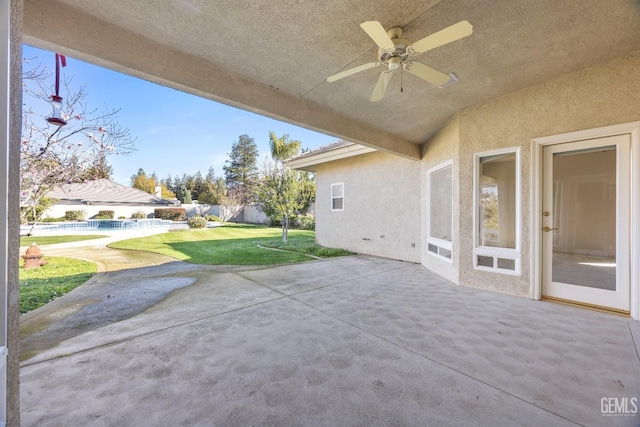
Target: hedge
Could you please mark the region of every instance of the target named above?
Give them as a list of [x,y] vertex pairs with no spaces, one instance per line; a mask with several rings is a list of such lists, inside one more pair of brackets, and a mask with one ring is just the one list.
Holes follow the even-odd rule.
[[86,216],[86,211],[82,210],[73,210],[69,211],[65,211],[65,219],[69,221],[80,220],[84,220]]
[[63,217],[57,218],[53,217],[42,218],[41,222],[46,223],[59,222],[63,222],[66,220],[65,217]]
[[180,221],[185,220],[186,216],[186,212],[185,208],[156,208],[154,211],[154,217],[166,220]]
[[96,217],[100,217],[100,219],[114,219],[115,215],[115,211],[113,210],[100,210],[96,216]]

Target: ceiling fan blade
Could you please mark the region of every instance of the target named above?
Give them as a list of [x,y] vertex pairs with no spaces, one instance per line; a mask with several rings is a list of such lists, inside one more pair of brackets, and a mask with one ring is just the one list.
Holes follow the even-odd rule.
[[404,67],[406,71],[431,83],[437,86],[442,86],[450,80],[450,76],[424,64],[417,62],[409,62]]
[[377,67],[381,63],[377,62],[373,62],[365,64],[343,71],[327,77],[327,82],[334,82],[341,79],[360,72],[369,69]]
[[367,21],[360,24],[361,27],[380,48],[384,50],[388,50],[392,51],[396,48],[394,44],[384,28],[378,21]]
[[438,32],[419,40],[408,47],[408,50],[413,54],[417,54],[425,52],[446,44],[471,35],[473,31],[473,26],[468,21],[463,20]]
[[383,98],[387,88],[389,82],[392,76],[393,71],[389,70],[381,73],[370,99],[370,102],[377,102]]

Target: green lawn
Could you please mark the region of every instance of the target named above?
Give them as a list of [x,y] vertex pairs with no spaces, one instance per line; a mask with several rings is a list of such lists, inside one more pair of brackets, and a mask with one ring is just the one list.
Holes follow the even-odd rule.
[[[109,247],[119,249],[139,250],[157,253],[195,264],[228,265],[266,265],[301,262],[312,260],[307,254],[325,258],[350,255],[347,251],[323,248],[315,244],[315,235],[314,231],[298,230],[289,230],[289,244],[283,245],[281,241],[281,232],[279,228],[245,225],[224,225],[226,226],[210,229],[197,229],[176,231],[140,238],[126,240],[112,243]],[[276,247],[288,252],[277,251],[261,248],[257,245],[268,247]]]
[[59,236],[36,236],[20,237],[20,247],[29,246],[33,243],[35,243],[40,246],[41,245],[45,245],[61,243],[80,241],[89,240],[107,237],[106,235],[63,235]]
[[75,259],[58,257],[46,257],[47,264],[37,268],[25,269],[20,265],[19,274],[19,281],[20,285],[19,300],[20,312],[25,313],[33,310],[61,296],[89,280],[97,271],[96,264]]

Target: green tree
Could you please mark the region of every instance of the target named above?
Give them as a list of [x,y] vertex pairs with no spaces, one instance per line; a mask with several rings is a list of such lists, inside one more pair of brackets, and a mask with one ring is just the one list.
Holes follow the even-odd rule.
[[143,168],[139,168],[138,172],[131,176],[131,187],[144,191],[151,194],[155,194],[156,187],[159,186],[161,187],[161,197],[165,199],[173,199],[177,196],[165,186],[166,185],[158,180],[154,172],[148,177]]
[[104,152],[100,152],[94,161],[89,167],[85,168],[80,176],[78,181],[92,180],[101,179],[111,179],[113,174],[113,170],[112,166],[108,163],[106,153]]
[[38,200],[37,204],[33,204],[28,206],[20,206],[21,216],[28,222],[33,222],[38,220],[48,208],[58,201],[47,196],[44,196]]
[[213,166],[210,166],[206,176],[205,177],[205,182],[213,182],[217,180]]
[[190,190],[184,186],[183,186],[180,191],[178,195],[179,200],[184,204],[191,204],[192,202],[191,190]]
[[193,177],[193,187],[189,188],[192,194],[192,199],[194,199],[199,200],[200,196],[200,195],[204,189],[205,181],[200,171],[198,171]]
[[180,178],[177,176],[176,176],[173,181],[173,185],[169,187],[176,195],[178,195],[182,186],[182,182]]
[[307,210],[312,203],[315,202],[316,187],[315,180],[315,176],[312,172],[306,171],[297,171],[298,178],[298,184],[300,188],[300,194],[302,205],[302,210]]
[[315,193],[315,186],[309,174],[304,174],[298,171],[293,170],[284,162],[300,152],[300,141],[290,140],[287,134],[279,138],[272,132],[269,133],[272,162],[267,162],[263,169],[263,177],[258,196],[258,202],[261,210],[270,218],[280,221],[282,225],[282,240],[286,243],[288,239],[288,231],[291,219],[301,210],[308,206],[310,189],[313,184],[313,193]]
[[241,203],[245,204],[252,199],[258,186],[259,180],[257,161],[259,153],[254,139],[245,134],[239,136],[238,141],[234,142],[228,159],[223,167],[225,174],[225,181],[228,189],[238,196]]
[[225,183],[223,178],[215,176],[215,172],[212,166],[210,167],[208,172],[204,179],[203,187],[201,192],[198,196],[198,201],[203,204],[217,205],[220,204],[226,193]]
[[296,140],[289,140],[289,135],[285,134],[279,139],[274,132],[270,130],[269,135],[271,155],[273,160],[282,164],[288,159],[294,157],[300,153],[301,142]]
[[182,187],[183,187],[190,190],[190,191],[194,189],[195,185],[194,177],[192,175],[184,173],[182,177]]
[[155,194],[155,190],[156,182],[150,176],[149,178],[143,168],[139,168],[138,172],[131,176],[131,185],[132,187],[146,192],[151,194]]
[[177,192],[172,188],[173,182],[173,181],[170,174],[165,179],[161,181],[161,185],[162,185],[170,191],[175,194]]

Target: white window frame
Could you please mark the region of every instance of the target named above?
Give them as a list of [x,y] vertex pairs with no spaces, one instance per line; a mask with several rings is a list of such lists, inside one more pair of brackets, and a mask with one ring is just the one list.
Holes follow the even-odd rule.
[[[474,156],[474,181],[473,185],[474,191],[473,239],[474,243],[473,260],[474,269],[516,276],[521,275],[521,238],[522,234],[521,219],[521,193],[522,189],[521,180],[521,148],[516,146],[500,149],[475,153]],[[508,248],[481,246],[479,244],[480,206],[480,158],[501,155],[502,154],[515,154],[516,161],[515,168],[515,205],[515,225],[516,231],[515,248]],[[498,259],[510,260],[514,261],[514,269],[498,268]],[[478,256],[489,257],[493,259],[493,267],[478,265]]]
[[[640,197],[637,192],[640,187],[640,121],[635,121],[620,124],[531,139],[531,177],[532,187],[530,197],[532,213],[542,212],[542,164],[543,150],[545,146],[588,139],[600,138],[623,134],[630,134],[631,138],[631,217],[631,274],[630,317],[635,320],[640,320]],[[540,214],[531,214],[530,219],[530,228],[531,232],[530,245],[532,260],[530,275],[530,297],[535,300],[540,300],[542,296],[542,245],[541,238],[542,218]]]
[[[451,167],[451,173],[453,178],[453,160],[449,160],[426,171],[427,191],[426,211],[427,215],[426,229],[427,243],[425,249],[429,255],[449,263],[453,263],[453,256],[452,241],[448,241],[430,236],[431,215],[431,177],[433,173],[448,167]],[[440,249],[448,250],[451,254],[451,259],[440,254]],[[438,247],[438,253],[434,253],[428,249],[430,244]],[[452,199],[452,212],[453,210],[453,196],[454,188],[453,179],[451,191]],[[453,232],[453,215],[451,221],[451,228]],[[453,236],[451,236],[451,240],[453,240]]]
[[[330,200],[331,206],[331,211],[336,212],[344,211],[345,196],[344,189],[344,185],[343,181],[338,183],[332,183],[331,186],[331,196]],[[342,208],[340,209],[334,209],[333,199],[342,198]],[[342,189],[342,196],[338,197],[334,196],[334,187],[335,187],[339,185]]]

